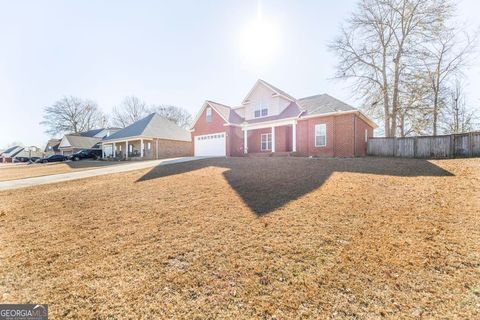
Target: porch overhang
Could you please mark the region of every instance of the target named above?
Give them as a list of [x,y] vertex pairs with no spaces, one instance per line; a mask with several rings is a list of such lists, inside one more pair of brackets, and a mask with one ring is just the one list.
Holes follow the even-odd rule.
[[245,123],[241,125],[241,129],[242,131],[259,129],[276,127],[281,126],[289,125],[293,125],[297,124],[297,117],[294,118],[277,120],[261,122],[259,123],[253,123],[251,124]]

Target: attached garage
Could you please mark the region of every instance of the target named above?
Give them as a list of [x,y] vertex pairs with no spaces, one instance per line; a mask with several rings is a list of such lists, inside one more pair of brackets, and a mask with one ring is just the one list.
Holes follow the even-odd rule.
[[225,132],[221,132],[223,133],[219,133],[211,134],[207,135],[195,136],[194,145],[194,152],[195,156],[226,156],[226,136]]

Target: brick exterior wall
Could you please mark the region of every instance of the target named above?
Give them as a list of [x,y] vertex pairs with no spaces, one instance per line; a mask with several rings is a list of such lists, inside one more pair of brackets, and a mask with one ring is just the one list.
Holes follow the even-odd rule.
[[[301,156],[330,157],[342,157],[365,156],[366,152],[365,133],[366,129],[369,137],[373,137],[373,128],[360,117],[354,113],[334,116],[317,117],[306,119],[299,119],[297,125],[297,154]],[[196,124],[192,133],[192,154],[194,151],[194,137],[196,136],[224,132],[227,134],[226,141],[227,148],[226,152],[227,156],[243,156],[243,131],[237,126],[225,126],[225,122],[221,116],[212,109],[212,122],[206,122],[205,110],[200,116]],[[275,129],[275,140],[276,152],[288,152],[292,150],[292,126],[282,126]],[[270,151],[261,151],[261,134],[266,133],[271,133],[271,128],[264,128],[248,131],[248,153],[253,153],[272,152]],[[327,142],[325,147],[315,147],[315,124],[326,124],[327,136],[326,138]]]
[[[331,157],[342,157],[365,156],[366,152],[365,133],[366,129],[369,137],[373,136],[373,128],[361,118],[355,114],[347,114],[345,115],[321,117],[299,120],[297,126],[297,151],[299,155],[304,156]],[[315,124],[326,124],[327,130],[327,145],[324,147],[315,147]]]
[[194,127],[194,131],[191,133],[192,137],[192,145],[193,143],[192,151],[194,155],[194,137],[197,136],[217,133],[226,132],[226,152],[227,156],[239,156],[243,155],[243,132],[239,126],[233,126],[225,125],[226,123],[224,119],[212,108],[212,118],[210,122],[206,122],[206,107],[200,116]]
[[153,146],[153,156],[157,158],[157,144],[158,146],[158,158],[166,158],[188,156],[193,156],[193,143],[191,142],[172,140],[158,139],[154,139]]
[[366,144],[365,137],[365,130],[367,130],[367,134],[369,138],[374,136],[373,135],[373,128],[364,121],[364,120],[357,116],[355,116],[355,121],[356,121],[355,125],[356,131],[355,139],[356,137],[355,144],[355,149],[356,147],[355,155],[358,156],[366,156],[367,142]]

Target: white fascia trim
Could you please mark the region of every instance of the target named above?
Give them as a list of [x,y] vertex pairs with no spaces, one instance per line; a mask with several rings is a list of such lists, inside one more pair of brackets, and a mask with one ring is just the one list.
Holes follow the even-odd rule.
[[244,124],[241,126],[243,131],[248,130],[260,129],[264,128],[268,128],[286,125],[293,125],[297,123],[297,119],[296,117],[294,118],[284,119],[268,121],[259,123],[251,124]]
[[364,114],[359,110],[350,110],[348,111],[341,111],[326,113],[315,115],[299,116],[299,120],[315,118],[319,117],[323,117],[335,115],[353,114],[357,114],[366,122],[374,128],[378,128],[377,124],[371,120]]
[[249,103],[248,99],[254,90],[258,85],[258,84],[262,84],[263,85],[272,91],[277,95],[282,97],[289,101],[294,102],[292,99],[282,94],[260,79],[258,79],[254,85],[243,100],[242,103],[242,105],[248,104]]
[[[109,140],[101,140],[102,144],[109,144],[123,142],[137,140],[143,139],[146,140],[152,140],[156,137],[141,136],[134,136],[126,138],[121,138]],[[162,138],[158,138],[158,137],[156,138],[160,139]],[[182,141],[184,140],[180,140],[178,141]]]
[[213,106],[207,101],[205,101],[200,110],[197,114],[193,122],[192,121],[191,129],[193,129],[200,117],[203,112],[207,106],[208,106],[215,110],[216,113],[228,124],[229,124],[229,121],[223,117],[221,113]]

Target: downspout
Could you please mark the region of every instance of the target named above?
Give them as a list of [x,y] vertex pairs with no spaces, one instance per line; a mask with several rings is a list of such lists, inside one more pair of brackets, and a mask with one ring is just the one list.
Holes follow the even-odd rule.
[[335,139],[336,135],[336,122],[337,116],[333,116],[333,129],[332,140],[333,144],[332,148],[333,152],[333,157],[335,157],[336,143]]
[[356,156],[357,147],[356,134],[356,120],[357,116],[355,113],[354,116],[353,126],[354,134],[354,141],[353,148],[354,146],[354,150],[353,154],[355,158]]

